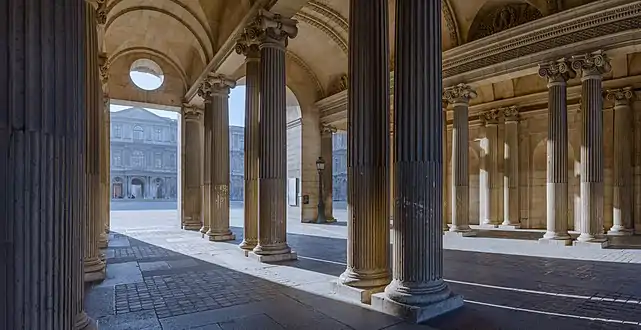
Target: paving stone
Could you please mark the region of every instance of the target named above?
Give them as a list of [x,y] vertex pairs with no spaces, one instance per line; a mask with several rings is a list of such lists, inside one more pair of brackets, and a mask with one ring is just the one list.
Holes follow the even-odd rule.
[[257,329],[266,330],[281,330],[285,328],[280,325],[273,320],[268,316],[264,314],[260,314],[241,318],[238,318],[230,321],[224,322],[219,323],[220,328],[224,330],[253,330]]

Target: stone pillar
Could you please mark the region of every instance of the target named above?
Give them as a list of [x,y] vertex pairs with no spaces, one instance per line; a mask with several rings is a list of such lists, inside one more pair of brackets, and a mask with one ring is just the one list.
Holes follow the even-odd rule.
[[442,95],[441,5],[439,1],[409,0],[396,2],[396,41],[394,101],[395,125],[394,163],[395,189],[393,244],[393,277],[384,294],[375,294],[372,299],[372,306],[381,311],[418,323],[463,306],[463,297],[453,294],[443,279],[442,190],[442,111],[440,102]]
[[202,186],[202,162],[203,148],[202,133],[203,129],[202,124],[203,110],[187,104],[183,104],[182,112],[184,119],[185,152],[184,177],[185,182],[184,185],[185,189],[182,197],[184,200],[184,210],[183,229],[199,231],[202,226],[201,221],[202,201],[203,197]]
[[252,251],[258,243],[258,206],[259,202],[258,195],[260,134],[259,130],[260,98],[260,52],[257,37],[260,33],[255,25],[247,27],[236,45],[236,52],[245,56],[245,71],[246,75],[245,96],[244,156],[244,216],[243,241],[239,247],[246,251]]
[[323,172],[323,176],[322,189],[326,220],[329,222],[334,222],[333,211],[333,138],[333,134],[338,131],[335,127],[327,125],[321,125],[321,155],[325,162],[325,168]]
[[444,98],[452,105],[454,114],[452,138],[452,176],[451,207],[452,225],[449,229],[449,232],[464,236],[473,236],[474,232],[469,228],[469,117],[468,112],[470,99],[476,97],[476,92],[470,87],[464,83],[444,89]]
[[577,239],[578,242],[594,242],[606,247],[607,241],[604,236],[603,208],[604,204],[604,184],[603,119],[602,75],[610,70],[609,59],[602,51],[572,57],[572,66],[575,71],[581,71],[582,103],[581,166],[581,222],[580,235]]
[[499,113],[498,109],[493,109],[482,114],[482,118],[485,128],[485,138],[483,141],[483,150],[482,165],[481,169],[485,173],[481,173],[480,192],[483,193],[484,198],[481,198],[481,204],[482,216],[481,226],[493,228],[497,227],[499,223],[498,216],[499,195],[498,170],[498,121]]
[[206,147],[211,148],[205,152],[205,157],[210,157],[205,162],[208,166],[204,168],[205,178],[205,190],[209,190],[206,194],[210,199],[203,201],[209,211],[209,228],[206,233],[210,241],[222,241],[235,240],[235,235],[230,231],[229,208],[229,182],[230,178],[229,159],[229,95],[230,89],[235,87],[236,82],[221,75],[210,75],[200,88],[198,93],[203,93],[206,101],[204,120],[205,119]]
[[97,29],[96,28],[96,13],[93,5],[88,4],[84,30],[85,34],[85,87],[86,127],[85,131],[86,135],[84,158],[85,156],[86,192],[82,202],[86,204],[85,222],[86,228],[86,237],[84,249],[84,262],[85,282],[93,282],[105,279],[105,264],[100,257],[99,244],[100,233],[104,233],[104,223],[101,214],[101,196],[102,198],[100,179],[100,154],[101,120],[104,104],[102,96],[102,90],[99,73]]
[[99,248],[107,248],[108,244],[108,235],[110,223],[110,202],[111,198],[110,189],[110,121],[110,111],[109,107],[110,103],[108,94],[106,93],[109,75],[109,65],[106,53],[100,53],[98,57],[99,70],[101,85],[100,92],[101,96],[100,135],[100,148],[99,152],[100,156],[100,185],[101,189],[100,204],[100,218],[103,225],[103,228],[99,236]]
[[571,241],[568,232],[568,134],[567,111],[567,80],[575,76],[575,72],[571,68],[569,62],[564,58],[559,60],[539,65],[539,75],[548,80],[548,127],[547,150],[547,231],[539,242],[563,245],[569,245]]
[[205,103],[203,119],[203,133],[202,137],[203,141],[203,149],[201,162],[202,174],[202,185],[201,190],[202,194],[201,205],[201,220],[202,226],[200,230],[201,234],[206,234],[209,230],[211,219],[211,206],[210,202],[211,198],[211,164],[212,156],[211,156],[213,133],[213,122],[211,118],[213,114],[211,89],[203,82],[198,91],[198,95],[202,97]]
[[[442,136],[442,157],[443,169],[442,174],[444,182],[447,182],[446,178],[448,173],[447,168],[448,160],[447,156],[448,154],[447,149],[448,145],[447,140],[447,110],[448,100],[442,100],[443,119],[442,124],[443,129]],[[448,187],[448,184],[443,184],[442,192],[444,197],[443,200],[443,231],[448,233],[449,229],[446,213],[448,213],[449,209],[449,203],[447,202],[450,190],[453,190],[453,187]]]
[[501,109],[505,120],[504,139],[503,198],[503,223],[498,227],[506,229],[515,229],[520,228],[520,220],[519,211],[520,207],[519,190],[519,165],[518,132],[519,114],[517,106],[512,106]]
[[259,133],[260,139],[259,158],[259,216],[258,241],[252,255],[256,257],[262,262],[289,260],[296,259],[296,253],[292,251],[287,242],[286,232],[287,220],[287,208],[286,189],[287,181],[286,132],[286,85],[285,50],[288,38],[294,38],[298,33],[295,20],[287,19],[262,9],[257,19],[257,25],[261,28],[260,46],[260,118]]
[[632,234],[632,198],[633,194],[632,183],[632,141],[634,137],[631,133],[633,120],[631,113],[630,100],[633,96],[632,87],[621,88],[623,89],[608,90],[606,94],[607,99],[615,102],[614,109],[614,135],[613,146],[614,150],[613,169],[614,184],[613,185],[613,224],[607,235],[628,235]]
[[388,4],[386,0],[351,0],[349,4],[349,63],[348,74],[350,81],[348,92],[348,155],[347,159],[348,191],[347,201],[348,211],[347,268],[338,280],[341,288],[356,288],[362,302],[369,302],[372,293],[382,291],[390,281],[389,254],[390,235],[389,230],[389,153],[390,147],[389,120],[390,102],[388,36]]

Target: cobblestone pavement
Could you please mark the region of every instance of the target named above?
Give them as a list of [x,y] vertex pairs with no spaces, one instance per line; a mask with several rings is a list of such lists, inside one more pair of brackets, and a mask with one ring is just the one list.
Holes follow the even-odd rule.
[[[463,308],[419,326],[405,324],[396,319],[377,313],[337,295],[331,283],[345,268],[345,227],[340,224],[324,225],[289,223],[288,241],[299,254],[299,260],[276,265],[264,265],[244,256],[236,246],[242,239],[242,228],[234,227],[237,241],[226,243],[213,243],[203,239],[201,233],[181,231],[178,227],[175,211],[112,212],[112,230],[110,248],[106,250],[108,267],[106,280],[88,289],[86,303],[88,313],[99,321],[101,329],[428,329],[578,329],[641,329],[641,285],[638,279],[641,269],[641,264],[634,263],[640,250],[568,248],[540,246],[501,238],[502,234],[490,233],[479,238],[452,240],[447,238],[444,257],[445,277],[453,291],[464,296],[466,304]],[[237,210],[232,210],[232,225],[238,225]],[[533,255],[551,254],[552,258],[526,255],[528,248]],[[623,254],[628,262],[615,262]]]

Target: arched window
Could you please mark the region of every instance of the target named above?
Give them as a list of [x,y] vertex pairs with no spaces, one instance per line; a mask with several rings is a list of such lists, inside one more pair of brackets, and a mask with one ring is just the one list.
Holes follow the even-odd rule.
[[144,153],[141,151],[138,150],[134,151],[131,158],[132,160],[132,166],[138,168],[142,168],[144,165]]
[[144,136],[144,132],[143,128],[139,125],[135,125],[133,129],[133,139],[136,140],[142,140]]

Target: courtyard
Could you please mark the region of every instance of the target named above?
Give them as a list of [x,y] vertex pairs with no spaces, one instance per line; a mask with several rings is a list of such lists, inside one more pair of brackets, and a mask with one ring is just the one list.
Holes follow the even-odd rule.
[[641,329],[641,288],[635,280],[641,270],[641,250],[636,249],[635,238],[630,238],[608,249],[551,246],[536,244],[537,232],[518,232],[518,236],[502,231],[481,231],[473,238],[444,237],[444,276],[453,291],[464,296],[466,304],[463,308],[429,321],[426,325],[411,325],[393,317],[377,312],[336,292],[334,281],[344,271],[346,262],[346,211],[339,205],[335,212],[338,222],[330,225],[304,224],[291,217],[288,222],[288,242],[298,254],[298,260],[274,264],[262,264],[246,256],[238,246],[242,239],[242,204],[232,203],[230,221],[237,240],[223,243],[211,243],[199,233],[181,230],[177,210],[138,210],[112,211],[109,246],[105,251],[107,263],[107,279],[86,289],[86,310],[102,329],[437,329]]

